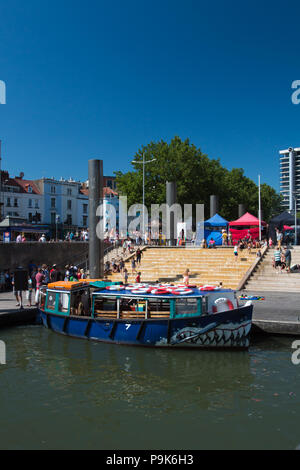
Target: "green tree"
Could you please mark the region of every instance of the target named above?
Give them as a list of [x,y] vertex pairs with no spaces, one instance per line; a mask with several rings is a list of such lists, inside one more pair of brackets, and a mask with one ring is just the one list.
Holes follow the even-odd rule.
[[[136,203],[142,203],[143,177],[143,152],[146,160],[156,159],[145,166],[145,203],[149,210],[151,205],[156,203],[161,204],[166,201],[166,181],[177,181],[177,202],[181,204],[205,204],[205,218],[209,217],[210,195],[214,194],[219,196],[219,209],[220,215],[229,220],[235,220],[238,215],[238,204],[244,203],[248,211],[257,214],[258,210],[258,187],[252,180],[244,175],[244,170],[235,168],[230,171],[223,167],[218,159],[211,159],[187,139],[183,141],[176,135],[169,144],[162,140],[158,142],[152,142],[138,150],[133,160],[141,163],[132,163],[134,169],[126,173],[116,172],[118,190],[120,194],[127,195],[129,206]],[[268,218],[279,209],[280,197],[273,188],[265,184],[261,186],[262,203],[264,218]]]

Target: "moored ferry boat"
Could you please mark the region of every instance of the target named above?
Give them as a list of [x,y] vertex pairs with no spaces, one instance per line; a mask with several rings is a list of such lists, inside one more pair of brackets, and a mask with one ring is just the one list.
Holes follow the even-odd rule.
[[251,301],[240,307],[235,292],[229,289],[223,289],[212,286],[185,286],[165,284],[156,285],[142,284],[126,285],[98,280],[84,280],[80,282],[58,282],[50,284],[40,294],[39,310],[44,326],[56,332],[74,337],[110,343],[144,346],[161,347],[232,348],[248,349],[253,307]]

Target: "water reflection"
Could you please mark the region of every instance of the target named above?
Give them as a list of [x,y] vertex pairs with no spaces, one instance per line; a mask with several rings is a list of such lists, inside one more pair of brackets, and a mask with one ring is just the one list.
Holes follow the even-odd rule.
[[[2,422],[11,427],[10,432],[0,434],[0,439],[8,440],[27,422],[34,420],[39,422],[27,438],[29,447],[38,431],[46,435],[45,441],[57,443],[55,431],[58,427],[73,439],[62,443],[67,448],[80,444],[83,448],[96,447],[100,434],[107,448],[121,448],[117,439],[122,438],[123,448],[133,448],[129,436],[128,423],[136,433],[134,443],[142,448],[148,448],[155,444],[161,448],[180,448],[197,446],[197,441],[191,441],[191,427],[196,431],[201,427],[203,445],[225,445],[226,432],[218,437],[219,426],[235,423],[233,447],[242,446],[249,441],[244,429],[252,433],[252,439],[260,443],[257,423],[263,423],[271,444],[275,443],[278,426],[270,431],[267,426],[280,418],[288,423],[285,433],[285,443],[294,442],[290,427],[296,418],[295,406],[299,402],[295,388],[299,369],[291,364],[290,357],[292,339],[280,338],[269,338],[254,344],[248,352],[228,351],[164,350],[112,345],[68,338],[40,327],[21,327],[1,332],[1,337],[7,344],[7,365],[0,368],[0,401],[2,405]],[[85,438],[79,434],[76,443],[71,431],[73,427],[81,428]],[[138,430],[142,426],[144,434],[140,439]],[[19,438],[22,444],[25,437],[21,434]],[[40,431],[46,421],[48,427]]]
[[79,395],[92,402],[94,406],[103,406],[103,403],[114,403],[120,406],[124,404],[132,409],[143,409],[145,413],[158,414],[176,410],[181,413],[191,408],[206,409],[225,408],[234,410],[237,406],[237,394],[253,382],[253,376],[251,372],[250,357],[247,352],[227,351],[204,351],[149,349],[114,345],[78,340],[62,336],[46,330],[41,330],[34,338],[34,346],[31,345],[32,340],[27,332],[18,331],[23,336],[23,340],[16,349],[16,367],[24,369],[41,370],[47,376],[47,380],[54,393],[65,393],[74,397]]

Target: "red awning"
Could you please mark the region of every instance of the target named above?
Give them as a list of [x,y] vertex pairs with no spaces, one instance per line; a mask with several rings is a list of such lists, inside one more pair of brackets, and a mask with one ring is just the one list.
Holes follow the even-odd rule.
[[[238,219],[229,223],[229,226],[259,226],[259,219],[256,217],[247,212],[247,213]],[[266,226],[266,223],[263,221],[261,221],[261,225]]]

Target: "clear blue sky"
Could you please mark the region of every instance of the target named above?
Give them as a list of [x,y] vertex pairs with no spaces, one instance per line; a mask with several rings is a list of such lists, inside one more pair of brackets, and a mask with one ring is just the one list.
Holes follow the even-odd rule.
[[7,83],[7,105],[0,105],[0,138],[3,142],[3,166],[15,175],[24,170],[26,178],[36,178],[44,176],[67,177],[84,180],[87,176],[87,159],[98,157],[104,159],[104,174],[112,174],[114,170],[128,171],[130,160],[141,145],[161,139],[169,141],[175,135],[187,138],[211,158],[219,158],[225,167],[243,167],[247,176],[257,181],[257,174],[261,173],[261,180],[279,189],[278,151],[289,146],[300,146],[300,106],[291,103],[291,82],[300,78],[300,4],[296,1],[218,1],[210,2],[199,0],[116,0],[112,2],[97,0],[25,0],[11,0],[0,4],[0,79]]

